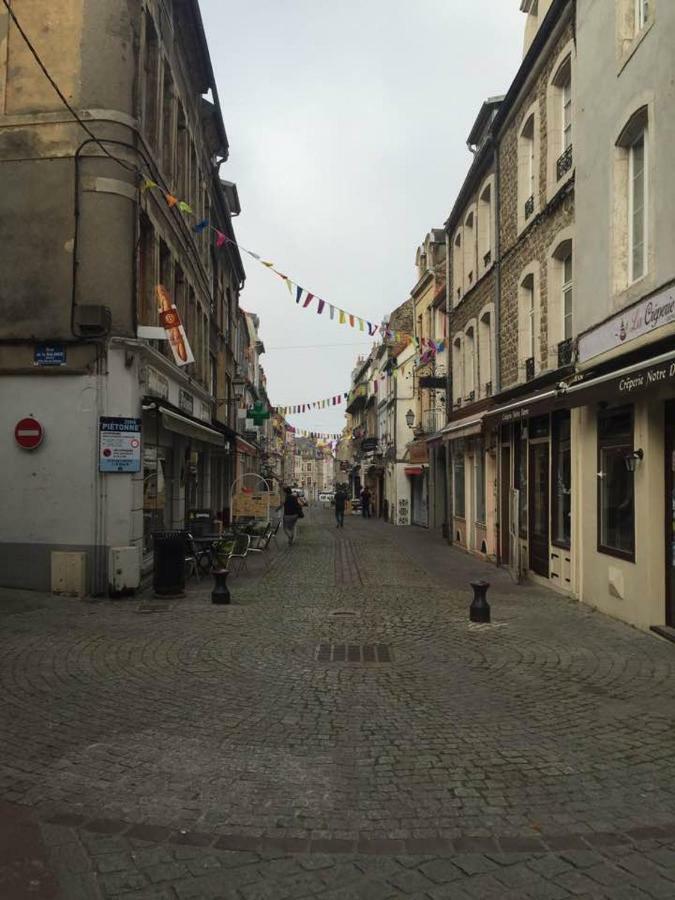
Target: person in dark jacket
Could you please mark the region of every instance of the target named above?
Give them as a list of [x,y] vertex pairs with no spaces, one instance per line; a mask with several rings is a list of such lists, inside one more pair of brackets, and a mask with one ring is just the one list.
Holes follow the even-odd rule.
[[371,518],[371,512],[370,508],[371,502],[371,495],[370,491],[367,487],[362,490],[360,495],[362,506],[362,514],[364,518]]
[[285,498],[282,504],[278,508],[279,511],[283,506],[283,529],[288,539],[289,546],[292,546],[296,537],[296,528],[298,519],[304,516],[299,500],[292,492],[291,487],[285,488]]
[[334,500],[335,506],[336,527],[344,527],[344,518],[347,499],[347,495],[342,488],[338,488],[335,494]]

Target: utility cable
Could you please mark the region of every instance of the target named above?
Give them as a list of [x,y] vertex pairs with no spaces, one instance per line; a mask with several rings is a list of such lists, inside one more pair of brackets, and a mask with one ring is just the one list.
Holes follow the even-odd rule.
[[134,165],[122,160],[110,153],[103,143],[101,139],[96,136],[71,105],[44,64],[33,44],[20,23],[8,0],[1,0],[14,24],[29,50],[35,61],[65,107],[89,137],[96,143],[106,156],[117,163],[128,171],[140,175],[139,170]]

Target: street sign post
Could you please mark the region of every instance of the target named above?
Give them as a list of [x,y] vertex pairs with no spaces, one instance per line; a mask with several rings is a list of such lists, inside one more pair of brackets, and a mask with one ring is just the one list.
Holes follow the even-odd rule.
[[26,450],[33,450],[40,446],[44,437],[44,429],[40,422],[31,417],[26,417],[18,422],[14,432],[16,441],[19,447]]
[[99,428],[99,471],[107,473],[135,473],[141,470],[141,420],[136,418],[106,417],[101,417]]

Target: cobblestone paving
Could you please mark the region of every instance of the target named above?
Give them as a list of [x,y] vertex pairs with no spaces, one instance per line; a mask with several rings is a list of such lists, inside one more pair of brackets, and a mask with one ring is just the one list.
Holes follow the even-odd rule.
[[[447,571],[426,564],[418,535],[414,559],[407,550],[405,532],[352,516],[339,531],[327,514],[312,512],[293,548],[270,549],[262,575],[231,580],[234,606],[213,607],[206,581],[182,601],[148,615],[139,601],[85,603],[53,598],[0,605],[0,799],[26,808],[40,821],[64,897],[253,898],[526,897],[675,897],[675,656],[672,646],[553,595],[516,587],[488,566],[481,569],[492,581],[493,626],[471,626],[467,620],[466,559],[447,549]],[[320,646],[333,645],[328,660]]]

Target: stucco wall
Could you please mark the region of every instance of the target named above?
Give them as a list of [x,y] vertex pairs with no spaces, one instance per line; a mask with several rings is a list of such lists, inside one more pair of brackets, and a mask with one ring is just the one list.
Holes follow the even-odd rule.
[[663,403],[660,399],[635,405],[634,446],[644,449],[644,458],[635,472],[635,563],[629,562],[597,551],[597,488],[598,476],[596,411],[594,405],[573,411],[576,440],[576,456],[581,462],[575,473],[580,479],[573,514],[579,517],[575,531],[581,538],[576,544],[581,583],[581,600],[607,613],[642,628],[665,623],[665,546],[663,524],[665,520]]
[[[672,250],[675,230],[675,185],[672,163],[675,140],[675,66],[673,52],[675,41],[675,4],[669,0],[658,0],[650,6],[655,19],[629,57],[620,55],[617,33],[617,3],[603,4],[586,0],[578,0],[578,57],[576,71],[576,92],[584,101],[577,104],[575,150],[577,165],[577,230],[584,238],[576,257],[574,317],[580,331],[587,329],[633,301],[675,278],[675,255]],[[649,105],[648,171],[649,175],[649,273],[629,290],[615,292],[612,283],[612,212],[614,200],[611,171],[611,162],[619,134],[633,112],[645,103]]]

